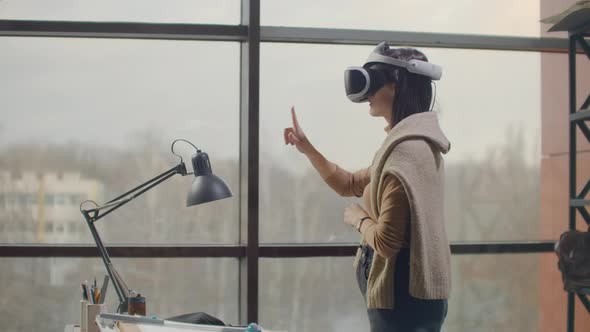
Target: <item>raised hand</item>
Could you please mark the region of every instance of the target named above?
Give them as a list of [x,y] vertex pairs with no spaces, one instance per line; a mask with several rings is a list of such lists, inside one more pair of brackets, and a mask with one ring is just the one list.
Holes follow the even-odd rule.
[[294,145],[299,152],[306,154],[313,150],[313,146],[309,141],[306,136],[297,119],[297,118],[294,106],[291,108],[292,122],[293,126],[288,128],[284,128],[284,137],[286,145]]

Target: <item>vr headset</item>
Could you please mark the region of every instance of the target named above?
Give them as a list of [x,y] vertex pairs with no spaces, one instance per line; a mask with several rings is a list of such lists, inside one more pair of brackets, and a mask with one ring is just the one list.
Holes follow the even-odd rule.
[[375,64],[387,64],[406,69],[409,72],[429,77],[433,80],[439,80],[442,75],[442,67],[428,62],[414,59],[407,61],[393,58],[383,55],[390,48],[387,43],[382,42],[372,51],[363,67],[348,67],[345,71],[344,77],[346,94],[351,101],[357,103],[366,102],[369,96],[371,96],[387,82],[386,74],[381,70],[369,68]]

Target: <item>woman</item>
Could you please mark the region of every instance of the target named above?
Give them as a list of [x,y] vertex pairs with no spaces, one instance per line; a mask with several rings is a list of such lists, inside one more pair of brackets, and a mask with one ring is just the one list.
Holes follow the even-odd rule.
[[[293,145],[306,156],[328,185],[340,195],[362,197],[363,204],[353,204],[345,209],[343,221],[360,232],[362,239],[355,261],[358,284],[366,301],[371,332],[390,331],[440,331],[447,313],[447,300],[451,292],[450,251],[444,224],[443,197],[443,183],[444,171],[442,155],[449,151],[450,143],[440,129],[436,113],[430,111],[432,96],[431,80],[440,78],[441,71],[432,75],[425,55],[412,48],[391,48],[383,43],[376,48],[363,68],[357,67],[369,82],[364,97],[356,94],[353,101],[368,101],[370,116],[385,118],[387,135],[369,167],[352,173],[327,160],[308,140],[297,120],[295,110],[291,108],[293,127],[284,130],[285,143]],[[428,68],[422,73],[415,68]]]

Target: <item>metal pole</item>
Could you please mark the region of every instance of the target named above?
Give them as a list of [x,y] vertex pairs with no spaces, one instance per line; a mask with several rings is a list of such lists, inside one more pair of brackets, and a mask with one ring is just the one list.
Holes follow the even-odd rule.
[[[569,209],[569,230],[575,229],[576,215],[576,210],[571,204],[571,200],[576,198],[576,140],[576,123],[569,120],[569,195],[568,202],[570,202]],[[576,34],[570,34],[569,39],[569,104],[570,108],[568,118],[577,111],[576,102]],[[574,332],[575,318],[575,294],[571,292],[568,292],[567,305],[567,332]]]

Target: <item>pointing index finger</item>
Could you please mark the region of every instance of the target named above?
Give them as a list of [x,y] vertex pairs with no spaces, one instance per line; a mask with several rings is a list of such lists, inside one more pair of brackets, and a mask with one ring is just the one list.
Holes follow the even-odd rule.
[[297,134],[301,134],[302,131],[297,119],[297,118],[294,106],[292,106],[291,111],[293,126]]

